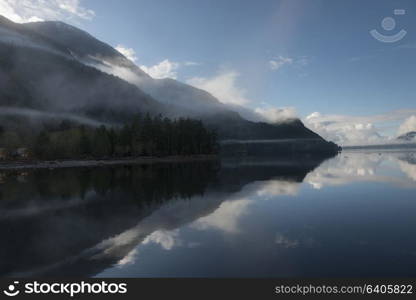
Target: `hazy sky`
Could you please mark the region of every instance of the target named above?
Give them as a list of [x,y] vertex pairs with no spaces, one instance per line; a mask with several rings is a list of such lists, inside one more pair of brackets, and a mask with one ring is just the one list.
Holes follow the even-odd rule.
[[[154,77],[171,77],[208,90],[224,102],[243,105],[272,116],[276,112],[275,107],[285,108],[283,112],[290,115],[295,112],[312,128],[328,138],[346,144],[378,141],[411,130],[416,130],[416,113],[416,0],[352,0],[348,1],[320,0],[262,0],[258,1],[228,0],[122,0],[53,0],[49,1],[33,0],[0,0],[0,13],[18,22],[33,20],[60,19],[86,30],[98,38],[116,47]],[[386,38],[407,32],[399,41],[391,43],[379,41],[369,33],[375,29]]]

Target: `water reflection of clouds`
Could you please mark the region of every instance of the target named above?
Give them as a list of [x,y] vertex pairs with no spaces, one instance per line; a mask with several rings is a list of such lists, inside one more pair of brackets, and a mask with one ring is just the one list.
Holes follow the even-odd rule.
[[198,230],[217,229],[229,233],[235,233],[239,232],[239,219],[245,214],[247,214],[248,208],[252,202],[252,200],[245,198],[241,199],[223,202],[218,209],[211,214],[207,216],[201,218],[194,222],[191,227]]
[[289,195],[293,196],[297,195],[299,188],[299,183],[295,182],[284,181],[276,180],[271,180],[266,182],[259,184],[256,194],[259,196],[263,197],[267,197],[283,195]]
[[294,248],[298,246],[299,246],[299,240],[295,239],[291,239],[284,235],[280,233],[277,233],[275,239],[275,244],[276,244],[284,248]]
[[127,265],[134,264],[136,261],[138,254],[138,250],[139,249],[135,248],[129,252],[128,253],[128,254],[118,261],[117,266],[119,267],[123,267]]
[[356,152],[342,152],[339,156],[324,163],[315,170],[306,176],[305,181],[310,184],[313,188],[318,189],[328,186],[344,185],[356,182],[377,182],[394,184],[402,187],[406,187],[410,188],[415,187],[414,181],[416,181],[416,165],[411,163],[410,159],[406,159],[409,155],[413,158],[413,154],[404,154],[399,152],[362,153]]
[[[181,239],[178,238],[179,234],[179,228],[174,230],[157,230],[152,233],[145,238],[142,242],[143,245],[154,244],[160,245],[163,249],[167,250],[171,250],[175,247],[180,246],[183,244]],[[117,266],[121,267],[135,263],[139,254],[138,247],[134,248],[118,261]]]
[[405,161],[398,161],[399,166],[402,172],[406,174],[408,177],[414,181],[416,181],[416,164],[411,164]]
[[[289,195],[293,196],[297,194],[300,184],[295,182],[276,180],[255,182],[248,185],[239,192],[230,196],[224,201],[214,210],[189,224],[189,228],[200,231],[213,230],[217,230],[227,234],[235,234],[240,233],[241,218],[248,214],[250,208],[256,201],[282,195]],[[171,230],[161,229],[148,233],[150,228],[145,229],[149,223],[158,223],[159,226],[174,216],[179,219],[184,212],[189,212],[198,201],[193,200],[189,202],[184,203],[180,201],[169,204],[142,222],[135,228],[124,233],[107,241],[105,245],[102,246],[108,256],[111,252],[113,256],[115,248],[119,248],[124,244],[133,244],[140,240],[139,236],[142,236],[142,240],[141,245],[158,245],[165,250],[171,250],[177,247],[184,246],[192,248],[200,245],[194,242],[184,242],[181,238],[181,229],[177,229]],[[118,265],[122,266],[133,263],[138,258],[138,250],[135,248],[120,259]],[[286,246],[294,244],[287,240]],[[199,206],[198,210],[204,207],[201,202]],[[182,207],[188,203],[189,207]],[[144,237],[145,232],[149,234]],[[183,225],[183,221],[178,223]]]
[[[180,229],[170,230],[161,230],[157,230],[149,235],[142,241],[141,245],[159,245],[163,250],[169,251],[177,247],[185,246],[189,248],[195,248],[201,245],[197,242],[187,241],[183,241],[180,237]],[[133,264],[137,261],[139,254],[139,247],[134,248],[118,261],[117,266],[119,267],[123,267],[127,265]]]
[[162,248],[166,250],[170,250],[176,246],[180,246],[182,245],[182,241],[178,238],[179,234],[179,229],[169,231],[165,230],[158,230],[154,232],[145,238],[142,244],[148,244],[152,243],[159,244]]
[[[201,242],[195,242],[194,234],[201,235],[197,232],[215,232],[226,235],[235,236],[246,234],[246,230],[253,231],[254,235],[262,236],[257,226],[251,227],[249,219],[255,210],[254,206],[261,201],[271,201],[278,200],[280,196],[297,196],[303,183],[282,176],[270,180],[250,182],[238,191],[230,194],[211,191],[203,196],[193,197],[188,201],[171,201],[140,222],[136,227],[106,241],[99,245],[104,256],[119,257],[117,266],[122,267],[136,262],[142,255],[143,247],[156,246],[165,251],[171,251],[180,247],[201,247]],[[337,186],[363,182],[389,183],[402,187],[415,188],[416,166],[412,155],[396,153],[364,153],[344,152],[337,157],[327,161],[306,176],[304,182],[317,189],[329,186]],[[311,237],[311,233],[293,233],[287,228],[277,226],[274,236],[263,236],[278,249],[284,251],[296,248],[315,248],[321,243]]]
[[62,210],[69,209],[76,207],[82,204],[84,205],[91,202],[96,201],[96,193],[92,191],[88,191],[84,197],[85,198],[73,197],[63,200],[62,197],[58,197],[50,199],[47,201],[40,201],[40,198],[33,198],[30,202],[24,203],[24,206],[11,208],[0,208],[0,221],[5,219],[20,218],[32,217],[39,214]]
[[112,257],[119,258],[117,265],[122,266],[133,263],[138,259],[140,252],[139,245],[158,245],[165,250],[171,250],[182,245],[191,248],[198,247],[197,243],[190,241],[183,242],[180,238],[181,227],[188,223],[192,222],[199,216],[211,215],[220,205],[223,199],[224,195],[218,194],[214,194],[210,196],[195,196],[188,200],[180,199],[167,203],[150,215],[142,220],[134,227],[122,233],[103,241],[92,249],[97,253],[94,257],[96,259]]
[[[159,245],[161,249],[170,251],[180,247],[190,247],[191,243],[188,239],[193,236],[190,232],[209,232],[208,237],[212,232],[229,237],[237,244],[242,235],[252,236],[253,241],[260,241],[267,246],[256,244],[256,251],[275,251],[272,253],[288,253],[293,250],[299,251],[304,248],[311,248],[328,247],[323,237],[311,227],[305,227],[299,228],[292,224],[286,226],[284,221],[277,222],[273,233],[264,229],[268,221],[252,223],[251,219],[257,214],[255,206],[266,201],[278,201],[281,196],[295,197],[299,194],[302,183],[282,177],[269,180],[252,182],[246,185],[239,191],[224,197],[218,206],[210,212],[201,215],[188,223],[180,222],[183,226],[171,228],[171,230],[161,229],[149,233],[142,241],[140,245]],[[396,186],[407,188],[415,188],[416,174],[416,161],[413,154],[393,153],[365,153],[343,152],[339,156],[324,163],[305,177],[304,183],[317,189],[332,186],[338,186],[352,184],[360,182],[389,183]],[[127,264],[137,261],[140,246],[121,259],[120,264]],[[180,217],[188,208],[180,206],[177,212],[171,210],[170,214]],[[157,220],[166,222],[166,214],[156,213],[163,218]],[[359,244],[367,247],[369,242],[360,240]],[[203,241],[210,241],[204,237]]]
[[259,200],[267,200],[282,195],[286,195],[293,196],[297,195],[300,184],[297,182],[284,181],[275,179],[275,180],[256,182],[247,185],[243,190],[224,202],[211,214],[195,221],[191,226],[192,228],[200,230],[215,229],[220,230],[226,233],[240,233],[240,220],[243,216],[248,214],[250,206]]
[[[346,185],[351,183],[363,181],[372,182],[383,182],[395,184],[405,187],[414,187],[414,183],[407,179],[416,180],[416,164],[411,164],[404,160],[399,159],[401,156],[394,153],[352,153],[344,153],[334,159],[328,161],[306,176],[305,182],[318,189],[328,186]],[[204,230],[213,229],[220,230],[226,233],[240,233],[241,218],[249,213],[250,206],[259,200],[275,199],[276,196],[295,196],[299,193],[300,183],[296,182],[280,180],[268,180],[270,181],[252,183],[246,186],[242,191],[236,194],[242,198],[236,199],[230,199],[222,203],[216,211],[209,215],[195,221],[192,225],[193,229]],[[294,248],[301,244],[310,245],[311,241],[304,242],[297,239],[291,239],[280,233],[276,233],[275,243],[280,246],[286,248]],[[398,176],[394,171],[401,171],[408,176]]]
[[[214,194],[206,195],[200,199],[195,198],[190,201],[172,201],[144,220],[135,228],[120,235],[111,241],[112,245],[106,244],[104,252],[108,255],[119,256],[123,244],[138,245],[138,246],[125,252],[117,264],[119,267],[137,262],[142,247],[156,245],[167,252],[179,247],[193,247],[201,245],[187,238],[184,230],[199,231],[211,231],[234,235],[244,234],[243,224],[258,201],[270,201],[275,200],[280,196],[297,196],[302,183],[292,180],[275,178],[270,180],[249,183],[236,193],[220,196]],[[385,182],[407,187],[414,187],[416,165],[409,162],[403,155],[391,153],[352,153],[344,152],[339,156],[324,163],[306,176],[304,182],[311,185],[315,188],[343,185],[364,181],[369,182]],[[310,236],[294,236],[285,232],[279,232],[279,228],[270,242],[282,250],[302,247],[313,248],[317,247],[320,243]]]

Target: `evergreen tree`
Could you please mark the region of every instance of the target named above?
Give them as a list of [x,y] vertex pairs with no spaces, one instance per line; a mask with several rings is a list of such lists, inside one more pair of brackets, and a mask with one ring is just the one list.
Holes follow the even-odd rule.
[[87,156],[91,155],[91,144],[89,136],[88,136],[86,128],[83,125],[82,127],[81,125],[80,130],[79,150],[81,156]]
[[110,136],[109,138],[108,132],[105,126],[101,126],[95,130],[93,139],[92,148],[92,153],[94,157],[99,158],[110,156],[111,152],[111,145]]
[[45,131],[41,131],[43,132],[40,132],[35,141],[34,148],[34,153],[38,158],[43,159],[51,159],[52,150],[50,138],[49,133]]
[[1,146],[7,146],[9,150],[14,150],[20,147],[30,147],[35,157],[41,159],[85,158],[90,157],[98,158],[136,156],[155,156],[212,154],[218,152],[217,133],[206,129],[201,121],[187,118],[171,120],[158,115],[153,117],[147,114],[143,117],[138,115],[130,122],[118,127],[107,128],[103,126],[96,128],[81,126],[66,122],[62,122],[57,126],[50,123],[46,124],[44,129],[33,140],[29,137],[20,136],[16,132],[6,131],[0,127],[0,136]]

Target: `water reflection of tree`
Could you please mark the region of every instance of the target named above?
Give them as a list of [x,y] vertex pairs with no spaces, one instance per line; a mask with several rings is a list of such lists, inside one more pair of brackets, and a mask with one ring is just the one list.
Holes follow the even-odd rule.
[[[142,203],[161,202],[175,198],[189,198],[196,195],[203,195],[208,184],[214,180],[218,167],[218,162],[205,162],[162,164],[156,164],[116,167],[86,168],[73,169],[39,170],[25,173],[19,172],[12,172],[5,174],[1,187],[0,200],[4,200],[13,206],[26,201],[48,201],[52,199],[59,199],[63,201],[75,198],[85,199],[88,192],[93,192],[97,195],[108,199],[117,196],[122,196],[138,204]],[[23,176],[26,180],[18,180]]]
[[[50,274],[76,274],[84,276],[94,275],[123,257],[151,232],[161,229],[174,229],[214,212],[224,200],[253,181],[281,180],[291,182],[301,182],[307,173],[314,169],[324,159],[301,161],[298,157],[295,161],[288,158],[280,158],[280,160],[248,161],[228,163],[223,161],[221,170],[218,162],[207,162],[143,165],[94,168],[39,170],[25,174],[24,180],[19,180],[17,172],[8,174],[0,186],[3,195],[0,202],[0,210],[5,213],[0,215],[0,233],[4,247],[0,247],[0,275],[17,274],[30,270],[34,274],[45,272],[44,267],[54,267]],[[101,242],[126,233],[135,233],[138,237],[130,237],[131,241],[115,247],[115,251],[100,260],[95,259],[89,260],[90,254],[82,253],[87,249],[95,249]],[[168,201],[175,199],[190,199],[190,202],[180,201]],[[24,211],[30,206],[29,215]],[[54,266],[58,262],[66,265]],[[65,261],[69,258],[77,261]]]
[[118,234],[135,225],[163,203],[174,198],[186,199],[196,195],[203,195],[207,187],[215,180],[218,167],[217,162],[197,162],[191,163],[159,164],[136,166],[72,169],[38,170],[24,174],[24,181],[21,172],[14,172],[6,174],[4,181],[0,186],[0,235],[4,246],[0,248],[0,274],[7,274],[28,269],[33,269],[59,261],[77,254],[84,249],[91,247],[103,240]]

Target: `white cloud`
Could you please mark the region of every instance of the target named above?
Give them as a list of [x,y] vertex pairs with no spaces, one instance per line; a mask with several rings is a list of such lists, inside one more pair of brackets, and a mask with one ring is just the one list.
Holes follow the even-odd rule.
[[[173,62],[168,59],[164,59],[164,60],[152,66],[140,65],[140,68],[145,72],[152,77],[156,79],[160,79],[167,78],[177,79],[177,72],[179,68],[183,66],[187,67],[198,66],[201,64],[193,61],[177,62]],[[119,44],[114,48],[122,54],[131,61],[135,63],[137,62],[138,58],[134,49],[125,46],[121,44]]]
[[[155,65],[151,66],[142,65],[140,66],[141,70],[148,74],[150,76],[156,79],[170,78],[175,79],[177,78],[177,71],[180,67],[185,66],[194,66],[199,63],[192,62],[190,65],[190,62],[181,63],[179,62],[173,62],[168,59],[166,59]],[[127,81],[132,84],[138,85],[142,82],[143,78],[129,68],[112,64],[112,63],[101,59],[97,57],[92,57],[96,60],[102,62],[98,64],[97,63],[85,62],[89,66],[96,68],[103,72],[116,76],[122,79]],[[135,50],[122,45],[117,45],[116,49],[127,58],[135,64],[139,59],[137,58]]]
[[350,145],[359,145],[382,144],[395,142],[395,131],[390,130],[391,127],[397,127],[397,122],[402,121],[416,113],[416,109],[409,109],[407,110],[400,110],[378,115],[360,116],[338,115],[323,115],[318,112],[315,112],[306,117],[304,120],[305,125],[325,138],[345,146]]
[[[98,69],[106,73],[114,75],[133,84],[137,84],[141,82],[142,78],[139,76],[129,68],[115,65],[103,60],[99,58],[94,58],[102,62],[100,64],[87,62],[88,65]],[[175,79],[177,78],[177,70],[183,64],[176,62],[172,62],[166,59],[156,65],[150,66],[141,65],[139,68],[150,76],[156,79],[170,78]],[[129,48],[119,45],[115,48],[127,58],[134,63],[138,60],[135,53],[134,49]]]
[[67,21],[76,18],[90,20],[95,16],[95,12],[82,6],[79,0],[47,0],[49,1],[41,0],[0,0],[0,14],[13,21],[19,23],[31,22],[47,20],[60,20]]
[[271,69],[271,70],[276,71],[283,67],[285,65],[289,64],[289,65],[293,63],[294,61],[293,59],[288,57],[279,56],[275,58],[274,58],[269,61],[269,65]]
[[244,89],[237,86],[236,81],[240,74],[235,71],[229,70],[220,72],[216,75],[210,78],[196,77],[187,80],[187,83],[196,87],[204,90],[210,93],[215,97],[219,99],[222,103],[226,104],[239,105],[246,105],[251,101],[245,97],[246,92]]
[[135,50],[131,48],[129,48],[119,44],[114,48],[128,59],[132,61],[132,62],[136,62],[137,58]]
[[[256,101],[249,99],[246,95],[246,90],[237,85],[237,80],[240,75],[239,73],[233,70],[225,70],[218,72],[214,77],[195,77],[187,80],[187,83],[193,86],[209,92],[221,102],[225,104],[230,105],[233,110],[238,111],[245,117],[255,121],[281,122],[287,119],[296,117],[296,113],[295,109],[290,107],[286,108],[266,107],[250,108],[249,105],[253,105]],[[251,113],[252,116],[248,117]]]
[[309,64],[310,59],[306,56],[302,56],[294,58],[287,57],[281,56],[277,56],[279,57],[275,57],[268,61],[269,65],[269,66],[272,71],[277,71],[281,69],[283,67],[287,65],[291,65],[296,68],[298,69],[302,69]]
[[191,61],[187,61],[183,63],[185,66],[199,66],[202,64],[197,62]]
[[156,79],[170,78],[175,79],[177,78],[177,70],[180,66],[180,63],[176,62],[173,62],[168,59],[166,59],[153,66],[148,67],[150,66],[141,65],[140,67],[141,69],[152,77]]
[[400,126],[398,131],[398,135],[402,135],[412,131],[416,131],[416,115],[412,115],[403,122]]
[[[287,107],[279,108],[270,106],[266,107],[262,102],[263,107],[252,108],[248,106],[256,102],[246,97],[246,90],[237,85],[237,80],[240,74],[233,70],[225,70],[218,72],[214,77],[194,77],[187,80],[186,83],[210,93],[221,102],[229,106],[229,108],[239,113],[245,118],[252,121],[264,121],[274,123],[284,121],[288,119],[296,118],[296,110],[292,107]],[[140,68],[147,74],[156,79],[170,78],[177,79],[179,68],[184,67],[198,66],[200,63],[192,61],[176,62],[166,59],[153,66],[140,65]],[[103,71],[117,76],[133,84],[137,84],[140,80],[131,70],[114,66],[107,66],[108,64],[96,67]],[[132,61],[136,63],[137,59],[135,50],[120,44],[115,47],[118,51]]]
[[255,112],[263,117],[267,120],[273,123],[277,123],[286,120],[296,118],[297,115],[296,110],[294,107],[285,107],[281,108],[271,107],[269,108],[257,108],[256,107]]

